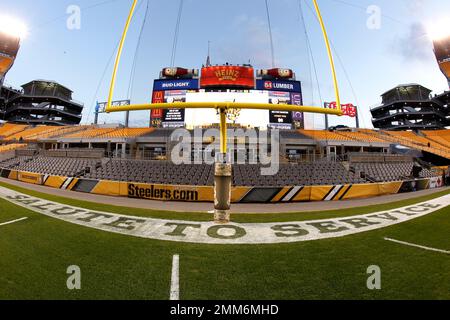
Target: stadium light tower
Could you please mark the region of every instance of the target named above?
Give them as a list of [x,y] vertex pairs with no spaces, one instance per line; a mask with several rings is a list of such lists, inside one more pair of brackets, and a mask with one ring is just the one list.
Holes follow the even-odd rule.
[[326,47],[331,70],[332,79],[335,91],[336,109],[326,109],[322,107],[314,106],[303,106],[263,103],[216,102],[182,102],[143,104],[115,107],[112,104],[118,68],[120,61],[125,41],[135,10],[137,6],[138,0],[133,0],[131,7],[119,45],[111,81],[107,107],[105,111],[108,113],[117,112],[162,109],[192,109],[196,108],[205,109],[216,109],[220,116],[220,150],[222,162],[216,163],[215,170],[215,221],[219,223],[226,223],[230,221],[231,185],[231,164],[226,163],[227,155],[227,126],[226,122],[228,110],[237,109],[266,110],[329,114],[336,115],[342,115],[340,97],[334,61],[327,33],[317,0],[312,0],[322,32]]
[[431,24],[428,29],[428,33],[430,37],[433,42],[435,55],[440,68],[442,72],[446,77],[450,88],[450,17],[439,22]]
[[4,15],[0,15],[0,86],[2,86],[7,72],[10,70],[16,58],[20,45],[21,39],[25,38],[27,34],[27,29],[24,23],[12,17]]

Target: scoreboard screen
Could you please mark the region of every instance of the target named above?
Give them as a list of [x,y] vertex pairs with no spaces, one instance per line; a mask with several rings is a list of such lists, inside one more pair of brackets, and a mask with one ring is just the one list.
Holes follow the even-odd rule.
[[[277,80],[255,79],[254,68],[246,66],[212,66],[203,68],[200,79],[163,79],[155,80],[152,103],[193,102],[228,102],[251,103],[268,103],[276,105],[285,104],[303,106],[301,82],[288,80]],[[151,116],[151,125],[166,127],[191,127],[206,126],[218,122],[217,111],[213,109],[172,109],[168,110],[153,110]],[[302,112],[273,111],[261,110],[245,110],[240,111],[236,122],[244,126],[259,127],[269,127],[281,129],[304,128],[304,117]]]

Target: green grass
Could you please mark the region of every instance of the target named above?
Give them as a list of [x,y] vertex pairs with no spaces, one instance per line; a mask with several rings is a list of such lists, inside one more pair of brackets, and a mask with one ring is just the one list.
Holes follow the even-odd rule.
[[[27,216],[28,220],[0,227],[0,299],[169,299],[171,261],[173,254],[180,254],[180,271],[181,299],[423,299],[450,299],[450,256],[388,242],[382,239],[388,237],[450,251],[450,207],[426,216],[386,228],[341,238],[289,244],[265,245],[205,245],[169,242],[144,239],[105,232],[72,224],[35,213],[0,199],[0,223]],[[66,268],[71,265],[80,265],[82,273],[82,291],[69,291],[66,287]],[[368,265],[379,265],[382,272],[382,291],[370,291],[366,287]],[[71,200],[73,205],[84,206],[87,204]],[[106,205],[102,210],[111,211]],[[343,214],[348,214],[352,210],[346,210]]]
[[[387,210],[414,204],[450,194],[450,190],[444,190],[429,195],[418,197],[414,197],[414,193],[411,193],[411,198],[406,200],[399,201],[373,206],[358,207],[344,210],[340,209],[320,212],[283,213],[267,214],[232,214],[232,221],[239,223],[279,222],[300,221],[319,219],[325,219],[356,215]],[[115,206],[78,200],[47,194],[0,182],[0,186],[8,188],[25,194],[56,202],[84,208],[92,210],[102,211],[126,215],[173,220],[204,221],[211,221],[213,214],[194,212],[174,212],[159,210],[153,210]]]

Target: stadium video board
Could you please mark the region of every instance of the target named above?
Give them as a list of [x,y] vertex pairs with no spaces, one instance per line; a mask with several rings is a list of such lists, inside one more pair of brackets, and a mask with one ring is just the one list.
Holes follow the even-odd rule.
[[[269,103],[278,104],[303,105],[303,101],[301,85],[301,81],[275,80],[256,80],[256,90],[263,90],[269,92]],[[297,128],[304,128],[304,115],[300,112],[292,112],[270,111],[269,120],[269,126],[274,128],[283,129],[291,129],[293,124]]]
[[[202,74],[200,79],[163,79],[155,80],[152,103],[193,102],[219,102],[262,103],[299,105],[303,104],[301,85],[300,81],[278,80],[255,80],[254,71],[252,67],[230,66],[218,66],[202,68]],[[205,126],[218,122],[217,113],[214,109],[172,109],[168,110],[152,110],[151,117],[151,126],[162,127],[181,127],[186,125],[190,127]],[[304,128],[304,117],[302,112],[271,111],[261,110],[241,110],[237,123],[245,126],[268,127],[283,129],[292,129],[293,124],[298,128]],[[226,89],[230,87],[235,89]]]
[[439,40],[435,40],[434,43],[435,55],[438,62],[440,68],[449,81],[450,83],[450,37],[449,37]]
[[14,63],[15,60],[20,47],[20,39],[12,37],[0,31],[0,80],[10,69]]
[[[187,92],[187,102],[227,102],[250,103],[268,103],[268,92],[249,90],[230,90],[226,92],[213,92],[202,90],[198,92]],[[217,111],[213,109],[186,109],[186,124],[193,127],[200,126],[207,126],[211,124],[218,123]],[[268,112],[265,110],[253,110],[245,109],[240,111],[240,116],[238,117],[236,122],[244,126],[266,126],[268,122]]]
[[[190,91],[197,91],[199,87],[199,79],[176,79],[174,80],[155,80],[154,83],[152,99],[152,103],[163,103],[186,102],[186,94]],[[156,109],[151,111],[151,126],[160,127],[158,126],[167,127],[183,127],[185,124],[185,109],[176,109],[160,110]]]
[[[286,111],[269,111],[269,124],[272,128],[285,129],[292,129],[292,112]],[[269,91],[269,103],[274,105],[285,104],[291,104],[291,96],[289,92]]]
[[[167,109],[163,110],[163,114],[162,118],[163,127],[183,127],[185,123],[185,109]],[[169,91],[165,91],[164,102],[168,103],[179,102],[186,102],[186,98],[187,90],[173,90]]]
[[448,39],[436,40],[434,41],[435,53],[436,57],[439,62],[448,61],[450,60],[450,37],[446,38]]

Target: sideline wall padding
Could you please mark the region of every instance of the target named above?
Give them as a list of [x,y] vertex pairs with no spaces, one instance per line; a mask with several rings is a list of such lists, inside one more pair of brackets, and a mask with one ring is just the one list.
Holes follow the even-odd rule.
[[93,188],[91,192],[92,193],[101,195],[118,196],[127,196],[127,194],[121,192],[121,186],[124,184],[121,182],[100,180],[102,181],[97,181],[97,183]]
[[178,186],[134,183],[124,183],[127,187],[127,196],[130,198],[146,199],[151,200],[173,201],[196,202],[214,202],[214,190],[212,187],[204,186]]
[[9,178],[10,176],[10,174],[11,170],[6,169],[2,169],[1,172],[0,176],[3,178]]
[[71,189],[71,190],[79,192],[90,193],[92,193],[93,190],[99,182],[98,180],[83,179],[79,179]]
[[[401,181],[380,183],[319,186],[260,187],[232,187],[231,203],[276,203],[322,201],[334,201],[373,197],[421,190],[442,187],[444,183],[441,177],[433,177],[407,181]],[[45,175],[34,173],[3,169],[0,177],[56,188],[101,195],[127,197],[131,198],[166,201],[203,202],[214,202],[214,188],[210,186],[181,186],[135,183],[101,180],[96,180],[58,176]]]
[[332,194],[339,190],[336,189],[337,186],[312,186],[311,188],[310,197],[310,201],[326,201],[333,200],[334,194]]
[[431,177],[429,181],[429,188],[432,189],[442,187],[444,184],[444,179],[441,177]]
[[17,172],[17,180],[20,181],[32,184],[42,185],[43,183],[43,177],[41,174],[28,172]]
[[250,192],[251,188],[245,187],[234,187],[232,188],[231,201],[232,203],[236,203],[240,201],[244,196]]
[[378,183],[379,187],[379,195],[383,195],[396,194],[398,193],[402,184],[402,182],[398,181],[394,182],[390,182],[382,183]]
[[18,180],[18,171],[14,170],[10,170],[8,178],[14,180]]
[[245,203],[266,202],[270,202],[279,194],[282,189],[283,188],[259,187],[253,187],[255,188],[250,188],[250,191],[238,202]]
[[354,199],[361,198],[365,198],[374,197],[380,195],[381,190],[379,184],[353,184],[355,185],[350,185],[350,187],[346,194],[342,197],[342,200]]
[[277,195],[271,199],[271,202],[281,202],[283,198],[289,197],[289,193],[291,193],[294,191],[290,191],[294,188],[290,187],[285,187],[280,189],[282,190],[277,193],[279,194],[275,194]]
[[57,176],[46,176],[44,179],[44,185],[49,187],[56,188],[61,188],[64,183],[67,179],[67,177]]
[[283,201],[288,202],[286,201],[299,202],[305,202],[310,201],[311,192],[312,188],[311,186],[304,186],[306,187],[301,187],[301,188],[296,195],[293,196],[292,199],[286,199],[286,198],[281,201]]

